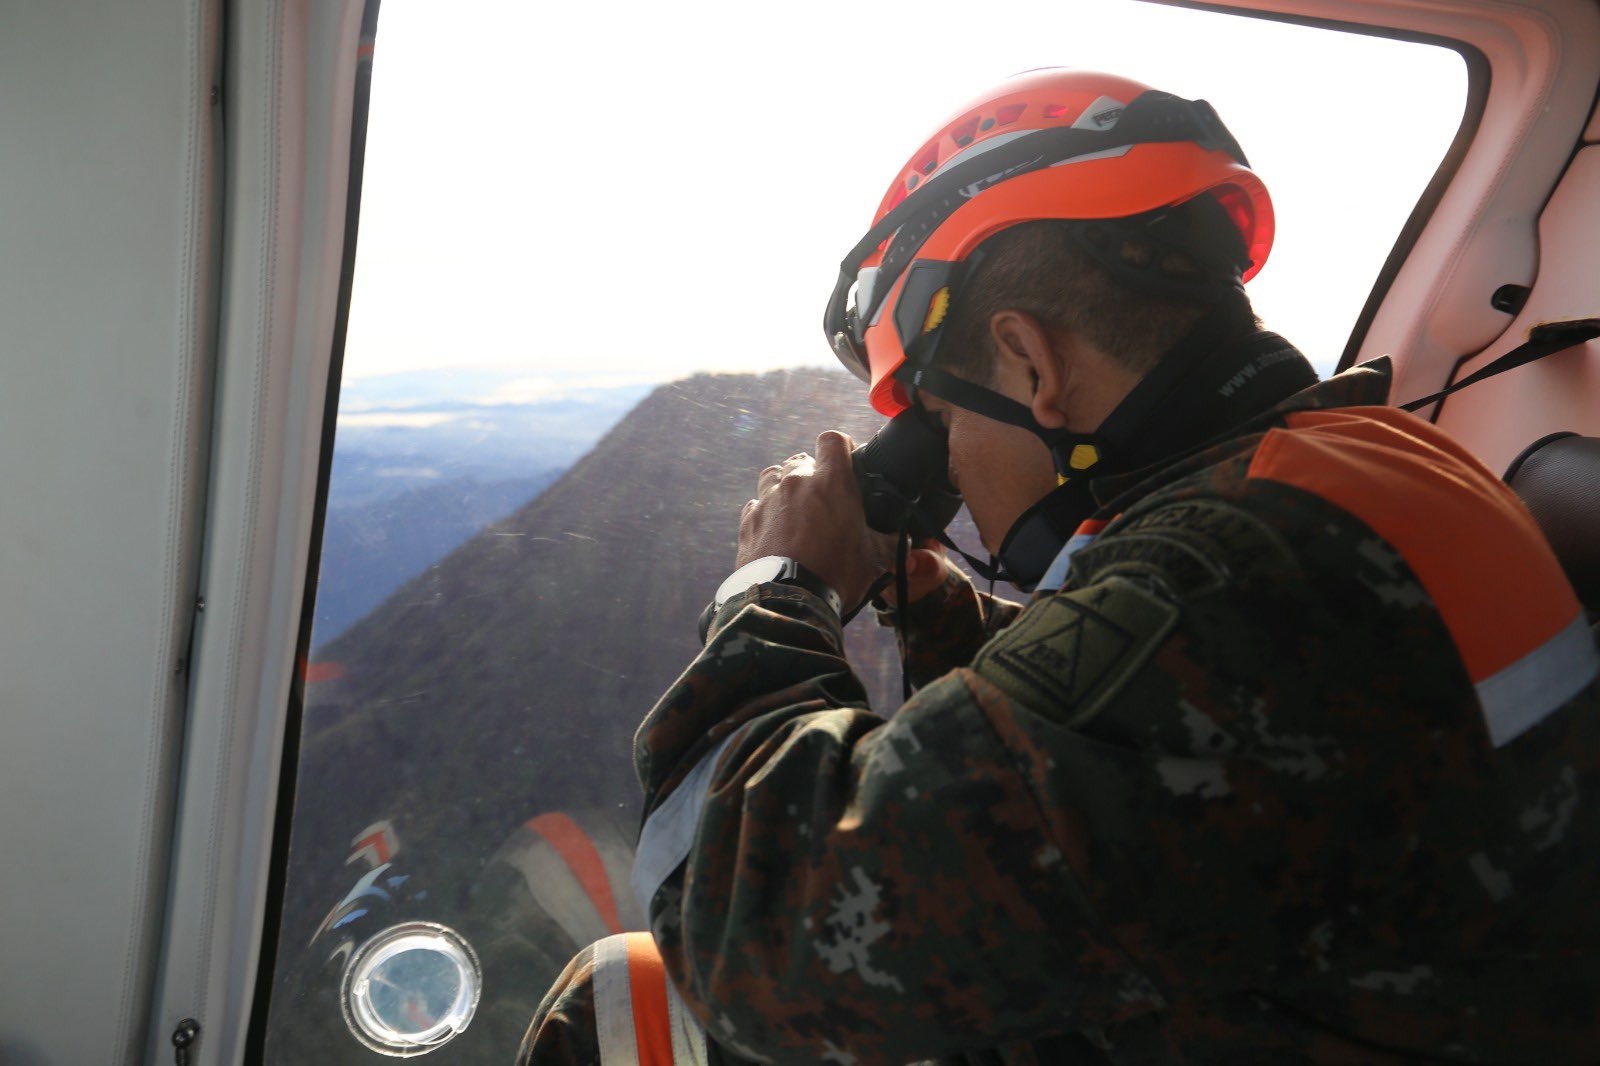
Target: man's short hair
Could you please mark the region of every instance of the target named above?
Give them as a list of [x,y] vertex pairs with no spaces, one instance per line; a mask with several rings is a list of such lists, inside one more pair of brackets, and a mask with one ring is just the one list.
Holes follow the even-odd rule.
[[[1142,376],[1194,326],[1212,305],[1203,299],[1138,291],[1123,283],[1085,249],[1071,221],[1045,220],[1014,225],[983,242],[983,258],[954,301],[941,343],[943,368],[981,384],[989,382],[996,355],[988,324],[993,315],[1008,308],[1028,312],[1048,328],[1070,330],[1089,340],[1124,368]],[[1126,239],[1118,251],[1124,264],[1181,282],[1197,280],[1201,276],[1191,259],[1177,250]],[[1221,209],[1208,197],[1200,197],[1171,211],[1208,215]],[[1239,303],[1241,312],[1251,313],[1248,296],[1236,287],[1219,298]]]

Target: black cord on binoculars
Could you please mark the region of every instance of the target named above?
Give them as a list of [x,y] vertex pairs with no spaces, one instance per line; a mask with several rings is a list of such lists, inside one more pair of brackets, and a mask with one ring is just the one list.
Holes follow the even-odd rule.
[[907,572],[910,542],[909,516],[901,529],[897,541],[895,582],[896,592],[896,608],[895,613],[897,644],[899,650],[902,669],[902,692],[904,700],[910,700],[913,691],[909,674],[906,612],[909,606],[909,582]]
[[[908,518],[907,524],[903,526],[897,537],[896,562],[894,577],[896,604],[894,613],[896,634],[902,669],[902,700],[909,700],[914,692],[909,673],[909,657],[908,632],[905,613],[909,606],[909,584],[907,569],[911,537]],[[988,579],[988,596],[993,600],[996,579],[992,572],[998,568],[998,557],[990,555],[991,575]]]

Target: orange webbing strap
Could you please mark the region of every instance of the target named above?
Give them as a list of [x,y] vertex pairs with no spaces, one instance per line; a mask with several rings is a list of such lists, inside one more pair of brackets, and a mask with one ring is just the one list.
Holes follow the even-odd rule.
[[702,1066],[707,1062],[704,1033],[687,1010],[668,979],[658,950],[650,933],[637,932],[608,937],[594,946],[594,983],[595,1013],[601,1066]]

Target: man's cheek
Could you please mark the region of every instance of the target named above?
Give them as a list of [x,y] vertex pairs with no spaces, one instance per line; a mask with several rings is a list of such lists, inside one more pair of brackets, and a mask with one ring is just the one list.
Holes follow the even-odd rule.
[[969,480],[976,484],[977,479],[974,475],[973,457],[964,442],[953,438],[949,441],[950,457],[948,471],[950,482],[958,493],[962,493],[962,475],[967,474]]

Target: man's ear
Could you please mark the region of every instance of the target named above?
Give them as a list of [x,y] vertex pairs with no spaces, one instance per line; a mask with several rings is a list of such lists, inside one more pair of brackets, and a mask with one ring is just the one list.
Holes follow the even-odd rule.
[[1063,340],[1030,313],[1017,309],[1004,309],[991,316],[990,330],[996,353],[996,366],[1001,390],[1029,405],[1036,421],[1045,428],[1058,428],[1065,425],[1066,400],[1071,379],[1070,365],[1063,350]]

